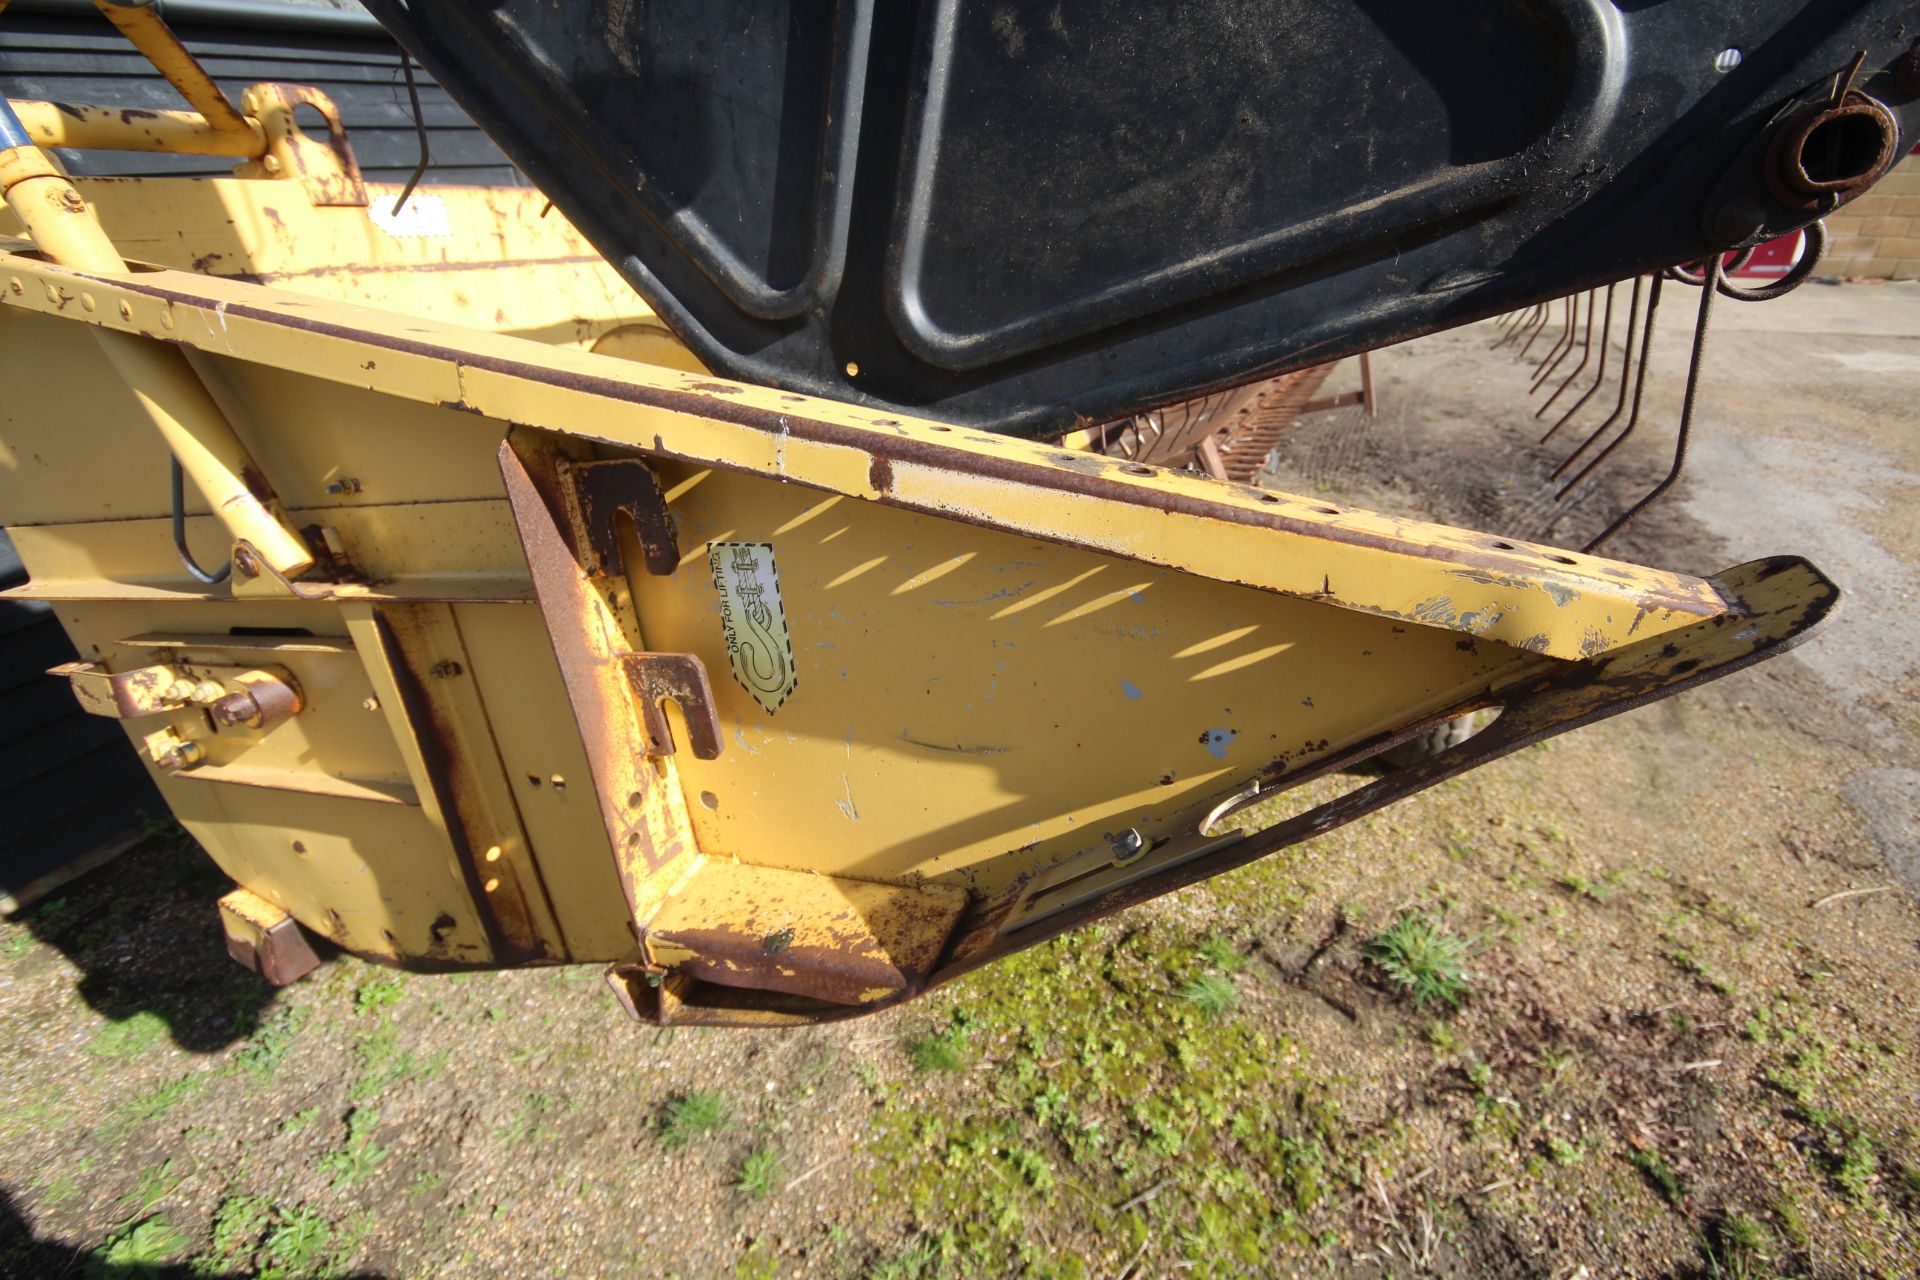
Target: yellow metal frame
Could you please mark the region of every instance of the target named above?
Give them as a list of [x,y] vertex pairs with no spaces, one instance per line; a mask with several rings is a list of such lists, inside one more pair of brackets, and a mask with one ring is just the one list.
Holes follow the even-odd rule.
[[[7,102],[35,146],[231,156],[244,162],[235,171],[243,177],[278,177],[298,180],[316,205],[365,205],[364,185],[337,110],[325,93],[313,87],[266,83],[249,87],[237,108],[160,17],[156,0],[95,0],[95,6],[184,98],[191,112],[16,100]],[[329,138],[324,144],[306,136],[295,115],[301,105],[315,109],[327,126]]]
[[[73,184],[89,218],[157,262],[61,264],[0,241],[0,348],[9,399],[0,428],[0,507],[33,580],[14,595],[50,600],[96,673],[270,671],[301,692],[301,710],[276,726],[218,725],[192,700],[131,708],[170,806],[235,880],[274,909],[362,955],[425,968],[599,960],[636,1014],[663,1021],[774,1023],[869,1011],[1057,930],[1325,830],[1464,767],[1774,653],[1806,635],[1837,597],[1814,569],[1783,559],[1705,580],[740,384],[702,372],[535,193],[433,191],[407,222],[358,206],[328,206],[294,183],[92,180]],[[187,578],[168,535],[153,376],[115,357],[115,346],[176,357],[216,406],[311,565],[288,567],[210,505],[190,504],[186,534],[203,559],[233,549],[233,581],[213,588]],[[1220,833],[1219,818],[1254,799],[1369,756],[1448,716],[1504,707],[1495,726],[1434,764],[1398,773],[1253,838]]]
[[41,147],[110,150],[255,158],[266,154],[267,136],[257,121],[245,120],[239,131],[218,129],[197,112],[174,110],[139,110],[92,105],[59,104],[29,100],[10,100],[32,140]]
[[95,0],[95,7],[159,71],[215,133],[237,139],[255,137],[260,131],[246,120],[162,20],[156,0]]
[[1702,579],[1154,468],[1068,452],[1040,443],[982,434],[664,368],[615,361],[413,316],[382,315],[301,297],[282,302],[256,286],[215,277],[156,271],[119,279],[34,267],[8,280],[12,305],[58,314],[83,297],[83,319],[108,332],[153,333],[211,356],[271,367],[293,358],[306,375],[390,397],[566,433],[604,446],[640,449],[696,465],[750,470],[821,492],[1031,535],[1146,564],[1491,640],[1555,657],[1584,658],[1724,612],[1725,602]]

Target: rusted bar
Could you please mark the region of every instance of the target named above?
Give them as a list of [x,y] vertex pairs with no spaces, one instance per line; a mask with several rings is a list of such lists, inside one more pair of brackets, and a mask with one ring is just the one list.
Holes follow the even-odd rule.
[[1489,349],[1496,349],[1506,341],[1522,321],[1527,313],[1527,309],[1516,309],[1495,318],[1494,322],[1497,338],[1489,345]]
[[1608,417],[1577,445],[1574,450],[1549,477],[1556,480],[1597,440],[1619,420],[1626,407],[1634,362],[1634,345],[1640,334],[1640,306],[1645,276],[1635,278],[1626,331],[1623,341],[1623,353],[1616,406]]
[[[1643,402],[1644,388],[1663,277],[1656,275],[1648,295],[1648,309],[1646,327],[1643,332],[1639,368],[1636,376],[1631,413],[1620,433],[1577,474],[1557,492],[1556,501],[1563,500],[1614,453],[1634,433],[1639,421]],[[1564,470],[1572,461],[1571,457],[1559,470]]]
[[[1536,418],[1542,417],[1568,388],[1577,380],[1591,361],[1594,331],[1594,313],[1597,301],[1596,291],[1590,290],[1587,295],[1585,330],[1580,360],[1555,391],[1536,412]],[[1611,300],[1611,285],[1609,291],[1609,305]]]
[[1529,332],[1540,320],[1543,315],[1549,308],[1550,303],[1540,303],[1522,313],[1520,321],[1496,347],[1517,342],[1522,334]]
[[[1617,284],[1609,284],[1607,291],[1600,342],[1600,354],[1595,382],[1553,425],[1539,442],[1545,444],[1590,401],[1606,381],[1610,352],[1610,333]],[[1639,281],[1635,279],[1634,310],[1637,314]],[[1551,404],[1550,400],[1536,416],[1541,416]],[[1631,343],[1632,329],[1630,323],[1627,342]]]
[[1552,308],[1550,303],[1542,306],[1538,320],[1534,322],[1525,343],[1514,357],[1517,362],[1525,360],[1531,348],[1551,321]]
[[1579,324],[1579,304],[1576,296],[1568,296],[1566,326],[1561,340],[1536,369],[1529,394],[1536,392],[1559,367],[1572,352],[1578,340]]
[[1720,254],[1714,254],[1709,259],[1701,298],[1672,462],[1666,475],[1645,495],[1585,546],[1584,551],[1591,554],[1631,524],[1644,510],[1668,491],[1678,480],[1685,466],[1697,399],[1698,388],[1714,302],[1724,278],[1724,261]]

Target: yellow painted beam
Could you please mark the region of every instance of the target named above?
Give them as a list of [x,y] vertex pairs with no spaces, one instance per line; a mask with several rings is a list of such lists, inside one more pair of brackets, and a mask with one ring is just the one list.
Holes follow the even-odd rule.
[[[275,293],[254,285],[169,271],[111,280],[6,253],[4,305],[52,313],[110,329],[153,332],[209,353],[302,370],[310,375],[596,441],[759,474],[833,493],[961,520],[1570,659],[1588,658],[1723,613],[1727,606],[1710,584],[1698,578],[1088,455],[693,373],[623,362],[407,316]],[[76,296],[94,298],[92,309],[70,307]]]
[[267,136],[258,122],[244,117],[242,129],[217,129],[196,112],[70,104],[28,100],[11,100],[11,104],[35,144],[44,147],[257,158],[267,151]]

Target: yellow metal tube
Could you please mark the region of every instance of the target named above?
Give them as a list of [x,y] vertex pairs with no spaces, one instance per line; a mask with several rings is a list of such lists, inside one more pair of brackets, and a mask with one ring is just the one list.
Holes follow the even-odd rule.
[[13,99],[10,103],[30,137],[38,146],[90,150],[111,150],[256,158],[267,153],[267,135],[258,122],[243,116],[244,130],[218,129],[197,113],[185,111],[137,109]]
[[[268,506],[272,496],[243,444],[181,353],[140,336],[94,327],[96,339],[182,467],[234,538],[248,541],[267,565],[283,576],[295,576],[312,565],[314,557]],[[84,271],[122,275],[128,268],[82,197],[39,148],[29,145],[0,149],[0,191],[39,249],[59,265]]]
[[214,131],[249,137],[254,129],[165,23],[150,0],[94,0],[98,8],[206,120]]
[[90,272],[118,274],[126,272],[126,264],[76,189],[37,146],[19,144],[0,151],[0,192],[38,248],[59,265]]
[[187,474],[234,538],[246,540],[272,569],[285,578],[295,576],[312,566],[313,555],[270,509],[271,494],[244,446],[203,385],[179,353],[145,339],[99,330],[106,354]]

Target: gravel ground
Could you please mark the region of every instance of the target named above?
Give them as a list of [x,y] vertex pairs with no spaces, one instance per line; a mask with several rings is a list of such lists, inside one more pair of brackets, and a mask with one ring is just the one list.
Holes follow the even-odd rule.
[[[162,823],[143,847],[0,928],[0,1270],[9,1275],[884,1276],[995,1275],[1920,1276],[1920,854],[1916,854],[1919,519],[1920,286],[1809,287],[1773,305],[1721,308],[1689,479],[1611,549],[1622,557],[1700,573],[1779,551],[1807,553],[1851,593],[1842,617],[1795,655],[1505,759],[1346,830],[1047,945],[904,1008],[846,1025],[781,1033],[639,1030],[622,1020],[592,971],[408,978],[340,957],[295,989],[273,992],[225,961],[212,904],[223,883],[188,841]],[[1562,509],[1543,487],[1563,445],[1538,446],[1525,374],[1479,325],[1379,355],[1382,417],[1320,414],[1289,435],[1272,486],[1576,546],[1662,472],[1678,397],[1690,294],[1671,301],[1639,447]],[[1464,947],[1464,995],[1418,1007],[1386,979],[1377,940],[1409,918]]]

